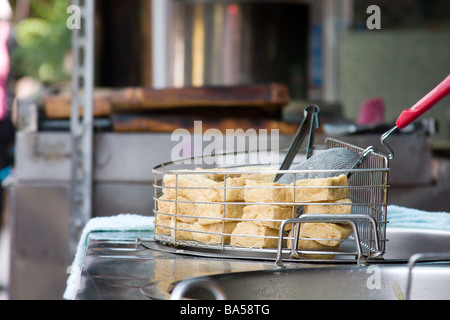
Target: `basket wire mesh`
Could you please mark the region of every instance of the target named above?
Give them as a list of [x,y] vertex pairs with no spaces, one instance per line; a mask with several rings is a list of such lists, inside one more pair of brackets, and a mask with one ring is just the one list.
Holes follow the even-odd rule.
[[[155,239],[163,244],[180,246],[193,252],[199,251],[235,255],[237,251],[241,257],[275,259],[280,252],[294,261],[298,258],[312,260],[349,259],[354,260],[362,255],[368,258],[382,257],[385,248],[387,215],[388,161],[385,156],[374,152],[370,153],[358,169],[352,169],[353,174],[342,184],[333,182],[328,185],[298,185],[295,176],[303,172],[276,169],[277,165],[267,166],[252,162],[252,152],[225,154],[226,157],[239,157],[242,162],[237,165],[217,167],[202,166],[202,160],[187,164],[183,161],[165,163],[154,168],[155,177],[154,190]],[[281,185],[270,181],[271,177],[280,172],[294,175],[293,185]],[[325,148],[343,147],[362,153],[363,149],[335,139],[327,138]],[[301,198],[302,194],[322,193],[336,196],[324,199]],[[334,180],[344,180],[349,170],[336,170]],[[301,224],[296,219],[299,206],[304,208]],[[279,229],[288,218],[297,223],[285,224],[281,233]],[[281,160],[283,152],[274,151]],[[300,226],[299,237],[294,236]],[[316,217],[325,217],[320,223]],[[295,240],[299,240],[299,246],[294,245]],[[339,216],[342,221],[333,221]],[[316,230],[329,230],[322,233]],[[256,193],[256,201],[252,196]],[[264,193],[266,197],[259,198]],[[334,222],[328,223],[328,218]]]

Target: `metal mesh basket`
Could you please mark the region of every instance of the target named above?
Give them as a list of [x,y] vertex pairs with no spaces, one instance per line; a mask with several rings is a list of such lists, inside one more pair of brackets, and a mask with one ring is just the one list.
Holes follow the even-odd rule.
[[[352,169],[352,175],[347,179],[348,170],[335,170],[336,178],[325,180],[326,184],[320,184],[316,181],[307,183],[296,178],[302,171],[277,171],[278,164],[274,163],[270,166],[252,162],[255,157],[251,151],[214,156],[214,161],[194,160],[165,163],[154,168],[155,178],[155,209],[155,239],[163,244],[181,246],[184,253],[221,255],[244,258],[299,260],[297,258],[323,261],[383,257],[386,239],[388,174],[388,162],[385,156],[372,151],[358,169]],[[333,139],[327,139],[325,148],[343,147],[362,153],[364,149]],[[293,175],[295,183],[288,185],[273,183],[271,178],[279,172]],[[224,165],[224,158],[239,158],[239,164]],[[271,151],[281,161],[284,156],[283,151]],[[302,161],[301,153],[296,161]],[[298,217],[300,207],[303,214]],[[204,163],[214,163],[214,167]]]

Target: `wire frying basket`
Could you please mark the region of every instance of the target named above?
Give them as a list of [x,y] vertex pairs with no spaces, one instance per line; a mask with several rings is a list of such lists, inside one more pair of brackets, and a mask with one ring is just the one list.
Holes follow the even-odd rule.
[[[284,159],[283,151],[267,151],[272,160],[271,165],[263,165],[254,159],[259,159],[252,151],[210,156],[214,159],[191,159],[161,164],[153,169],[155,176],[154,190],[155,240],[169,248],[176,248],[175,252],[194,255],[275,260],[278,266],[282,266],[282,261],[359,261],[363,259],[381,259],[384,253],[386,238],[388,177],[388,157],[373,150],[358,169],[351,169],[352,174],[347,178],[348,170],[335,170],[333,178],[313,179],[299,179],[295,177],[306,172],[301,170],[279,170],[277,161]],[[340,147],[350,149],[361,154],[365,149],[334,139],[327,138],[323,149]],[[293,175],[294,182],[288,185],[273,182],[273,177],[278,173]],[[294,162],[303,160],[301,153]],[[239,162],[223,160],[239,158]]]

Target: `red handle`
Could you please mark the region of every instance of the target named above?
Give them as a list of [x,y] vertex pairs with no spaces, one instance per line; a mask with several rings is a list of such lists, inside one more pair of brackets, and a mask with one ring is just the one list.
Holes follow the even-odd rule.
[[450,74],[439,84],[431,91],[420,100],[416,104],[410,108],[403,111],[399,117],[396,122],[396,126],[400,129],[404,128],[410,124],[434,106],[438,102],[450,93]]

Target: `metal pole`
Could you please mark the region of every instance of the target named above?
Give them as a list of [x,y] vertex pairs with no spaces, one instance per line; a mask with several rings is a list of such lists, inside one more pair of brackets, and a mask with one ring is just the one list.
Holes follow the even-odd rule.
[[72,85],[71,128],[72,157],[71,166],[71,191],[70,242],[71,250],[75,251],[80,235],[82,229],[92,215],[92,192],[93,170],[93,98],[94,76],[94,0],[74,0],[72,3],[80,8],[80,17],[81,21],[80,28],[74,28],[72,31],[72,44],[73,62]]

